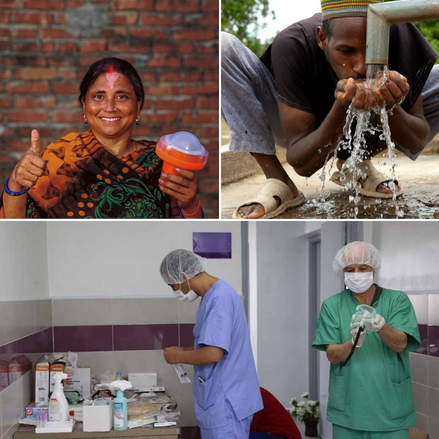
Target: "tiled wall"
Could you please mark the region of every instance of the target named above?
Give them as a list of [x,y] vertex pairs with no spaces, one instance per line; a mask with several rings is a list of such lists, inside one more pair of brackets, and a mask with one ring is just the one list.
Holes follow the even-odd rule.
[[429,439],[439,439],[439,291],[431,291],[424,294],[409,294],[417,316],[422,342],[421,348],[417,351],[410,354],[410,360],[412,376],[412,383],[417,413],[417,428],[429,433]]
[[[106,371],[121,371],[124,376],[130,372],[157,372],[158,385],[165,386],[168,394],[176,399],[181,411],[180,425],[185,426],[197,425],[193,410],[192,389],[191,384],[181,384],[173,367],[165,362],[163,356],[163,347],[176,345],[193,346],[192,328],[195,322],[195,314],[199,302],[183,303],[171,296],[170,298],[95,299],[53,299],[54,352],[72,351],[78,353],[78,365],[91,366],[93,374],[100,374]],[[192,380],[192,367],[186,365],[186,370]]]
[[[0,360],[10,360],[17,355],[25,355],[34,365],[44,352],[52,352],[52,306],[50,300],[30,300],[28,301],[0,301]],[[33,383],[32,374],[29,370],[19,379],[0,391],[0,439],[11,439],[17,427],[17,421],[22,415],[25,407],[33,397]]]

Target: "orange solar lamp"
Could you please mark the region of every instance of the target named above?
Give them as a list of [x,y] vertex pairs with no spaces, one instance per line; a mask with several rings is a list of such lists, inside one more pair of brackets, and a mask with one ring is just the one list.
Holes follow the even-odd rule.
[[176,167],[188,170],[201,170],[205,165],[208,158],[208,152],[200,142],[196,136],[191,133],[183,131],[180,131],[175,133],[162,136],[156,146],[156,153],[163,161],[162,173],[178,175],[175,169]]

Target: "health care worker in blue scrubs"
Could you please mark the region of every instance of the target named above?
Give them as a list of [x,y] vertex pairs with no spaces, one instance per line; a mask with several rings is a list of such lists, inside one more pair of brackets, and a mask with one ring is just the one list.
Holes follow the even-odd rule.
[[[409,298],[404,292],[383,288],[374,283],[374,275],[381,265],[381,255],[372,244],[364,242],[352,242],[337,252],[333,264],[334,271],[338,274],[343,274],[347,289],[323,302],[312,347],[326,352],[327,359],[331,362],[327,418],[333,425],[333,439],[409,439],[408,429],[414,426],[416,414],[411,384],[411,376],[409,362],[409,352],[420,348],[420,338],[415,313]],[[365,321],[365,331],[361,335],[356,349],[346,366],[341,365],[349,356],[361,321],[353,315],[358,304],[365,304],[373,307],[377,311],[373,321]]]
[[240,296],[228,283],[205,272],[203,259],[188,250],[175,250],[166,256],[162,262],[160,272],[164,281],[171,286],[175,296],[186,303],[202,298],[196,316],[196,323],[193,331],[195,340],[193,348],[169,347],[164,349],[164,356],[167,363],[172,364],[180,363],[194,365],[193,393],[195,412],[203,439],[248,439],[252,415],[263,408],[260,390],[251,347],[247,323],[243,305]]

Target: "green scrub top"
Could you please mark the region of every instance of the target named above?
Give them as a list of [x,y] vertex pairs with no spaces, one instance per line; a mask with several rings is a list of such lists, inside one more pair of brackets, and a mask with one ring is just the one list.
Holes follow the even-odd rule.
[[[389,431],[405,429],[414,426],[416,414],[411,384],[411,375],[409,363],[409,352],[420,348],[420,337],[415,312],[407,295],[400,291],[385,289],[377,287],[372,305],[391,327],[407,334],[408,343],[403,352],[397,353],[385,345],[377,333],[368,333],[363,344],[354,354],[345,367],[340,364],[330,366],[329,396],[327,414],[327,419],[332,423],[356,430],[371,431]],[[312,346],[316,350],[326,351],[327,344],[341,344],[352,338],[350,331],[351,319],[359,303],[348,289],[323,301]]]

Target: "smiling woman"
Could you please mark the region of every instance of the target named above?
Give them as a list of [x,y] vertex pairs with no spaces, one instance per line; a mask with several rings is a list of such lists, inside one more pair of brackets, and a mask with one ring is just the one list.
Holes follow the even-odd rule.
[[84,115],[84,123],[91,127],[83,134],[71,133],[49,145],[41,156],[38,130],[33,130],[31,136],[31,146],[15,167],[10,177],[5,183],[3,196],[0,202],[0,216],[7,218],[164,218],[168,217],[183,218],[203,218],[204,214],[197,196],[197,179],[192,171],[176,168],[177,175],[162,173],[162,162],[155,152],[155,142],[145,140],[135,141],[130,134],[134,125],[138,122],[144,99],[144,91],[140,77],[132,65],[119,58],[106,58],[96,62],[90,67],[81,84],[79,99]]

